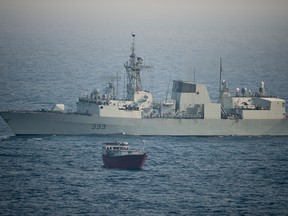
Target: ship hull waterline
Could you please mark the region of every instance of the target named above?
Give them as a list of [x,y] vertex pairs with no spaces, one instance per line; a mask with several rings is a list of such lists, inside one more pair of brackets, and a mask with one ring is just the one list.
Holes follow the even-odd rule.
[[36,112],[21,112],[14,111],[12,112],[0,112],[0,114],[9,126],[12,132],[16,135],[69,135],[118,134],[151,136],[155,135],[168,136],[252,136],[288,136],[288,119],[249,119],[245,120],[241,119],[192,119],[170,118],[157,118],[143,119],[102,117],[87,115],[81,115],[73,113]]

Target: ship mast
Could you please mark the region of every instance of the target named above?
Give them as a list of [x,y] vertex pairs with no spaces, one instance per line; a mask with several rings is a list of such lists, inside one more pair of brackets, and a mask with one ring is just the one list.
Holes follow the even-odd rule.
[[220,70],[219,85],[219,102],[221,99],[221,91],[222,77],[222,70],[223,72],[222,65],[222,58],[220,58]]
[[144,65],[143,60],[141,57],[137,57],[135,53],[135,36],[136,36],[133,32],[132,34],[133,40],[131,50],[132,53],[131,53],[129,61],[128,61],[124,64],[125,70],[126,68],[127,80],[127,94],[126,99],[129,100],[134,100],[134,93],[140,91],[142,91],[142,85],[140,73],[143,68],[147,69],[152,67],[150,66]]

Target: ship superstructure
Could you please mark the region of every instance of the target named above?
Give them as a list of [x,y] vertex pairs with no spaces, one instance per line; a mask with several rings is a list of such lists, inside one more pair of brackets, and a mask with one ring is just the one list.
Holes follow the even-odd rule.
[[152,66],[145,65],[142,58],[136,56],[135,51],[135,34],[132,34],[133,40],[131,51],[130,59],[124,65],[126,70],[127,82],[126,91],[127,93],[126,98],[118,100],[117,97],[114,84],[110,81],[108,86],[102,95],[98,89],[94,89],[89,96],[89,94],[81,95],[77,104],[77,113],[80,114],[91,115],[95,115],[99,117],[108,117],[131,118],[139,118],[146,117],[147,112],[152,108],[153,104],[153,100],[152,95],[150,92],[142,90],[141,74],[141,70],[150,68]]
[[[127,79],[126,92],[126,98],[118,99],[113,82],[109,82],[103,92],[96,88],[89,94],[81,94],[77,103],[77,110],[73,113],[65,112],[64,105],[56,105],[51,111],[1,111],[1,115],[15,134],[105,134],[153,135],[194,136],[216,136],[237,135],[241,136],[250,135],[267,135],[288,136],[288,122],[284,100],[266,94],[264,82],[260,83],[259,91],[253,93],[245,88],[237,88],[235,95],[231,96],[227,81],[220,79],[219,94],[219,101],[215,103],[211,101],[206,85],[188,81],[174,80],[170,99],[166,99],[160,102],[154,102],[151,92],[142,90],[141,71],[152,67],[144,64],[143,58],[137,56],[135,52],[135,34],[132,34],[133,39],[130,58],[124,65]],[[222,63],[220,63],[220,75],[222,70]]]

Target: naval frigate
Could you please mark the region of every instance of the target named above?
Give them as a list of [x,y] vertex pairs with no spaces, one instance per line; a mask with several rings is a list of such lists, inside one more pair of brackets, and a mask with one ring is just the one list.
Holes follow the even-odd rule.
[[253,93],[244,88],[236,90],[236,94],[232,96],[229,89],[227,81],[221,79],[222,63],[220,65],[219,101],[214,103],[210,99],[206,85],[188,81],[174,80],[172,89],[171,98],[158,102],[153,101],[152,93],[142,89],[141,76],[141,71],[151,66],[144,64],[143,59],[135,54],[135,34],[131,34],[133,38],[130,58],[124,65],[126,72],[127,82],[126,89],[127,93],[124,99],[118,99],[114,85],[111,81],[102,94],[96,87],[90,94],[81,94],[77,103],[77,110],[73,112],[66,112],[64,104],[57,104],[50,110],[25,111],[13,110],[0,111],[0,114],[15,135],[75,135],[108,134],[147,135],[188,136],[266,136],[288,136],[288,120],[285,108],[285,100],[266,94],[264,82],[260,83],[259,91]]

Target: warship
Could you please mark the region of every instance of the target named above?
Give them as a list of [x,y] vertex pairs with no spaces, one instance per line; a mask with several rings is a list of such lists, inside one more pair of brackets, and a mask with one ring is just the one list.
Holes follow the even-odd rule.
[[288,120],[285,107],[285,100],[268,95],[265,90],[264,82],[260,82],[259,92],[252,92],[244,88],[237,88],[234,95],[230,92],[227,81],[221,79],[222,63],[220,63],[219,98],[217,102],[211,102],[206,85],[194,82],[179,80],[174,80],[172,90],[171,97],[159,102],[153,101],[152,93],[142,89],[141,76],[141,71],[150,67],[144,63],[143,59],[135,54],[135,34],[132,34],[132,42],[130,58],[125,64],[127,82],[126,89],[126,96],[122,99],[118,99],[114,84],[111,81],[102,93],[96,87],[90,94],[81,94],[77,103],[77,110],[73,112],[65,111],[65,104],[57,104],[50,110],[25,111],[15,110],[2,110],[0,114],[15,135],[78,135],[109,134],[144,135],[181,136],[288,136]]

